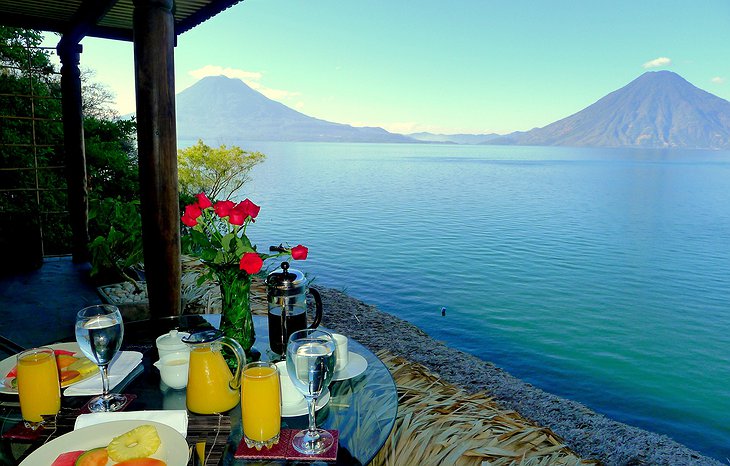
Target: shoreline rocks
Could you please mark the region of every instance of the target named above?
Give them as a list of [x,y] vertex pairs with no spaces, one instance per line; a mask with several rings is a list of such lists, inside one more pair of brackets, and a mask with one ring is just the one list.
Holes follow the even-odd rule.
[[423,365],[447,381],[470,392],[485,391],[506,408],[513,409],[542,426],[548,427],[564,439],[567,445],[585,459],[597,460],[608,466],[631,465],[665,465],[670,466],[697,465],[720,466],[724,463],[705,456],[663,435],[647,431],[615,421],[593,411],[580,403],[550,394],[509,374],[501,368],[467,353],[447,347],[415,326],[337,290],[317,287],[322,295],[325,311],[322,325],[352,337],[375,352],[382,349]]

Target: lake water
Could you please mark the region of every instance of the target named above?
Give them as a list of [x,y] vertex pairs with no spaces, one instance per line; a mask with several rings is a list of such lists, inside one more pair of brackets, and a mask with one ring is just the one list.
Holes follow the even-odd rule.
[[323,285],[337,288],[413,323],[453,347],[473,353],[550,392],[579,401],[615,419],[661,433],[720,460],[730,455],[730,152],[425,145],[283,143],[239,143],[244,149],[265,152],[268,160],[254,170],[245,194],[263,207],[249,233],[262,250],[278,242],[302,243],[310,247],[310,259],[297,265]]

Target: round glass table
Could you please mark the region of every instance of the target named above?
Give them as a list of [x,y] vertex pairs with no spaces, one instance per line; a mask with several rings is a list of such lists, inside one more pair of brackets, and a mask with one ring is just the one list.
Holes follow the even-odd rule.
[[[336,462],[328,464],[368,464],[383,446],[393,427],[397,412],[397,392],[392,376],[384,364],[369,350],[350,338],[349,350],[363,356],[367,362],[367,369],[361,374],[348,380],[336,381],[330,385],[330,400],[317,414],[317,425],[327,429],[336,429],[339,433],[339,442]],[[172,390],[161,382],[159,373],[153,364],[158,358],[155,339],[173,329],[187,332],[218,327],[220,315],[190,315],[125,323],[125,335],[122,349],[140,351],[144,355],[142,365],[134,371],[112,391],[137,395],[127,410],[185,409],[185,390]],[[230,417],[230,433],[219,464],[228,465],[250,464],[245,460],[233,458],[242,436],[240,404],[225,414]],[[274,355],[269,351],[267,322],[265,316],[253,316],[257,339],[254,348],[262,352],[262,359],[269,359]],[[12,427],[13,419],[20,420],[19,411],[12,401],[17,402],[17,396],[3,394],[0,400],[5,403],[0,413],[3,433]],[[22,442],[4,437],[0,442],[1,450],[0,465],[3,457],[13,456],[19,451],[27,454],[39,445],[33,444],[28,448],[22,448]],[[300,416],[282,418],[282,428],[301,429],[307,427],[307,416],[305,412]],[[88,398],[83,397],[64,397],[63,402],[64,410],[80,407]],[[266,460],[258,459],[249,463],[270,464]],[[189,430],[188,441],[195,444]],[[271,464],[282,464],[281,461],[272,461]],[[209,418],[215,424],[215,415]],[[74,341],[70,335],[66,341]]]

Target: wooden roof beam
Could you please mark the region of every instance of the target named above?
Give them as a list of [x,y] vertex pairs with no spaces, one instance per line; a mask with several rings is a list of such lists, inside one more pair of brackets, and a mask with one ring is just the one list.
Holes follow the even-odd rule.
[[65,23],[63,20],[41,19],[33,16],[20,14],[7,13],[2,16],[2,25],[10,27],[48,31],[60,33],[65,27]]
[[179,35],[193,28],[243,0],[219,0],[208,4],[201,8],[193,14],[175,24],[175,36]]
[[[68,29],[66,22],[62,20],[44,19],[26,15],[7,13],[2,18],[2,25],[4,26],[53,32],[58,33],[62,33]],[[132,41],[132,31],[128,29],[97,26],[93,26],[86,35],[96,37],[117,40]]]
[[84,2],[80,5],[71,21],[71,26],[65,30],[59,31],[64,35],[57,46],[60,48],[72,47],[79,43],[82,39],[95,29],[98,22],[119,0],[84,0]]

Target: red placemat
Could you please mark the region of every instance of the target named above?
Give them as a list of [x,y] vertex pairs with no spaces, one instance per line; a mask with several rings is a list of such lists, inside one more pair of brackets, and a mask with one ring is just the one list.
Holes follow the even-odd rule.
[[332,462],[336,461],[338,449],[338,442],[339,432],[336,430],[327,430],[334,436],[334,444],[330,449],[319,455],[310,456],[302,454],[296,451],[291,444],[291,438],[300,430],[286,429],[281,429],[279,442],[270,449],[264,448],[260,450],[247,447],[244,440],[242,439],[234,455],[236,459],[257,459],[309,461],[319,461]]
[[35,442],[41,435],[46,434],[44,426],[39,426],[34,430],[26,426],[25,422],[21,420],[18,424],[7,430],[2,436],[4,438],[20,441]]
[[283,429],[280,433],[280,437],[279,442],[271,447],[270,449],[266,448],[259,450],[247,447],[244,439],[241,440],[235,453],[234,457],[238,459],[258,459],[283,460],[287,458],[286,454],[291,441],[292,430],[288,429]]

